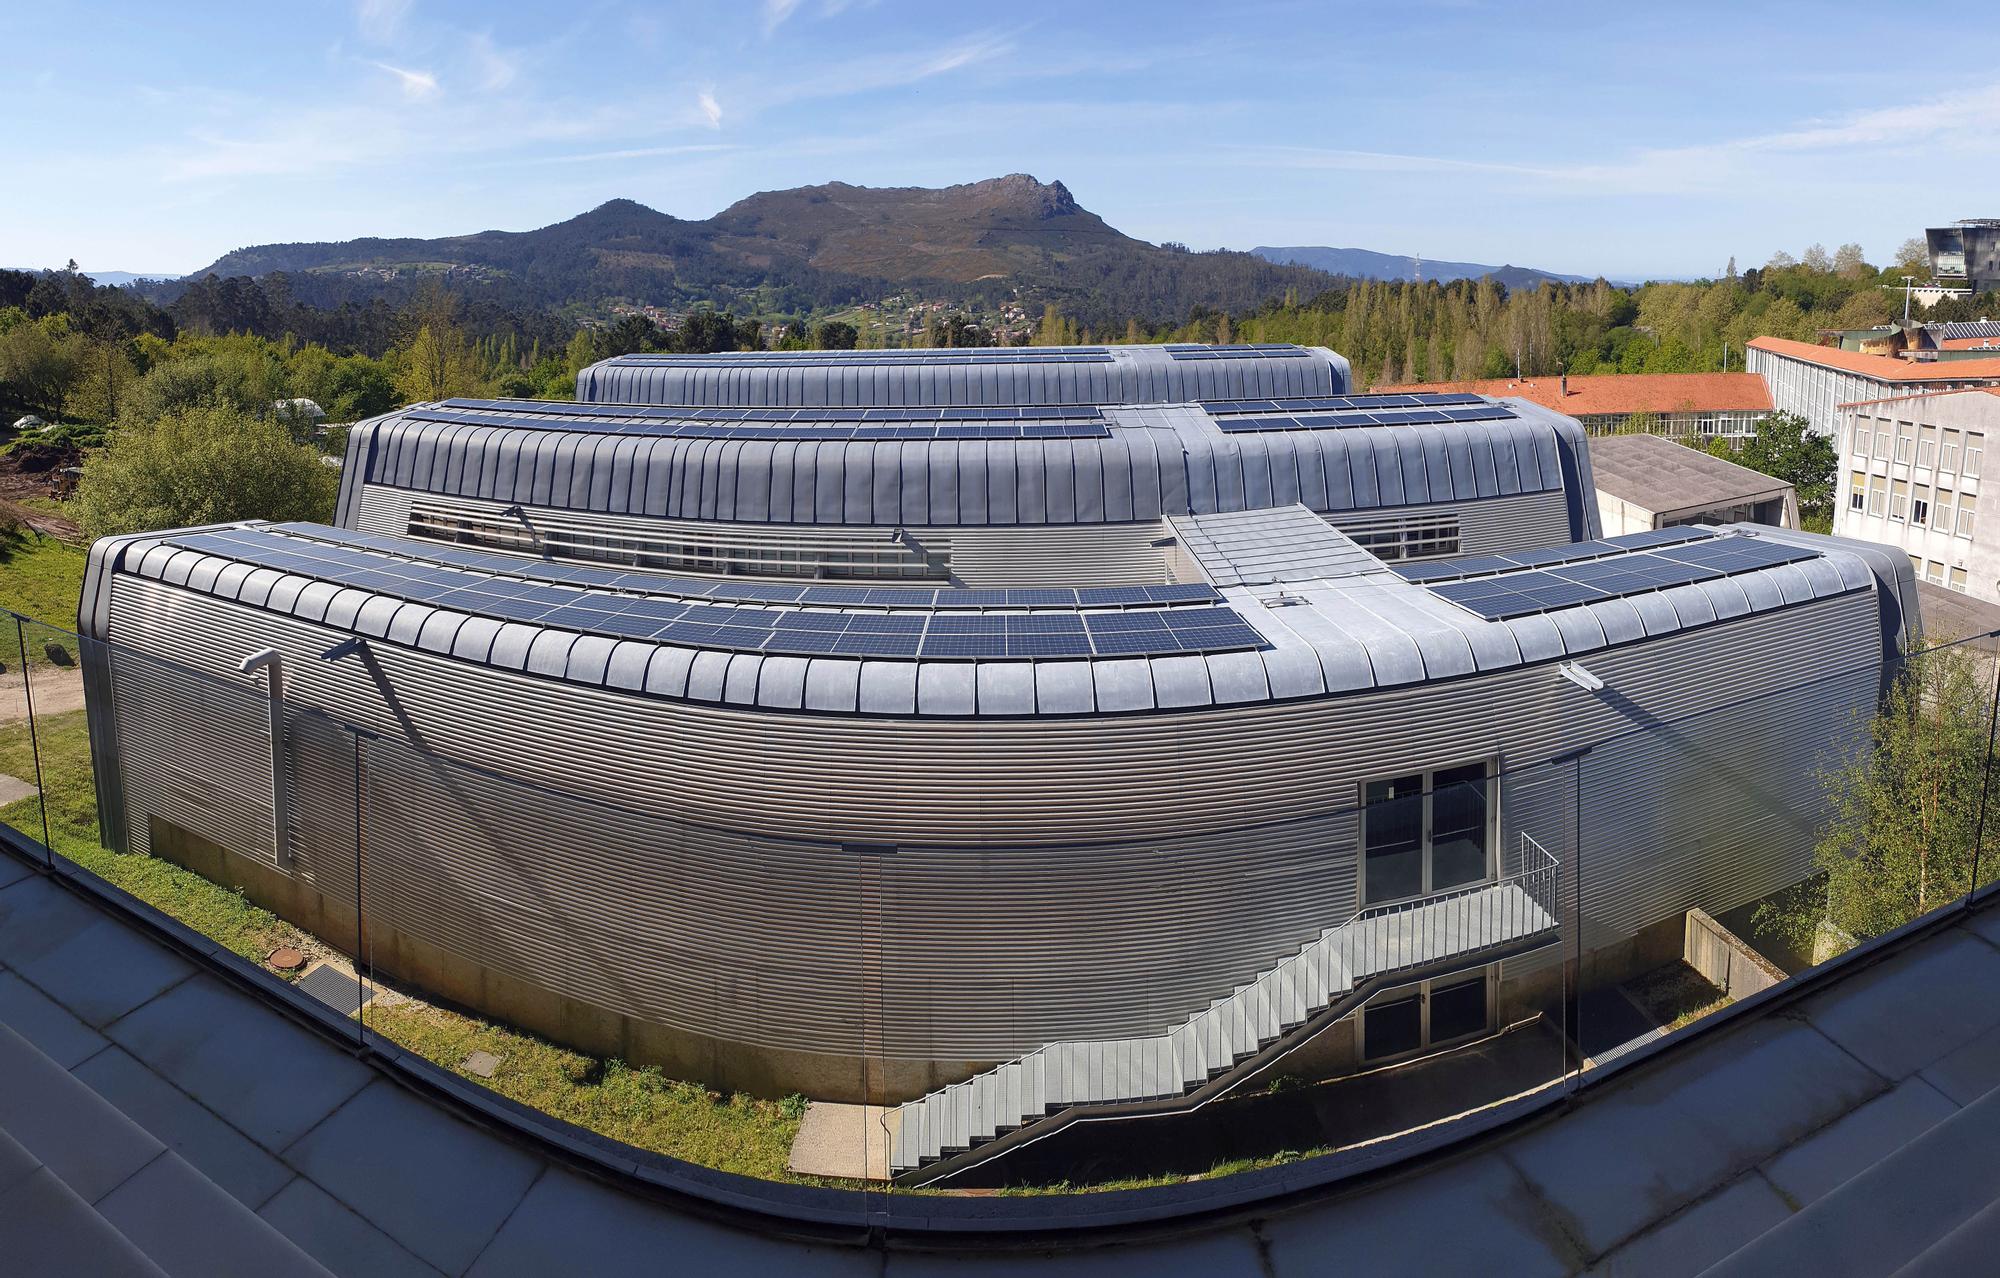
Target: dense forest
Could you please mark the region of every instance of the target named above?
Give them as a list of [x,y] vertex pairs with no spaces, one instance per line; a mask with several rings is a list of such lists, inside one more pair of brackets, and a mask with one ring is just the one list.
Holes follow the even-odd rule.
[[[35,274],[0,270],[0,413],[99,426],[214,397],[267,417],[282,399],[313,398],[336,423],[382,412],[402,402],[461,394],[560,398],[571,394],[577,369],[607,355],[646,350],[694,351],[864,345],[881,335],[805,314],[741,316],[698,306],[664,327],[639,314],[588,324],[462,296],[435,279],[394,307],[383,296],[326,309],[299,300],[284,274],[193,280],[164,306],[129,288],[101,288],[73,270]],[[1851,244],[1831,254],[1818,247],[1709,282],[1647,284],[1636,288],[1548,282],[1512,292],[1493,282],[1343,282],[1302,300],[1295,292],[1236,314],[1193,303],[1181,324],[1151,326],[1136,318],[1098,331],[1050,305],[1034,336],[1038,344],[1102,341],[1289,341],[1328,346],[1349,357],[1362,384],[1588,372],[1681,372],[1741,369],[1745,342],[1759,334],[1814,341],[1823,330],[1889,323],[1901,310],[1900,277],[1913,271],[1922,248],[1913,241],[1888,268],[1871,267]],[[993,334],[962,314],[939,313],[917,339],[930,346],[991,344]],[[1922,318],[1976,318],[1981,305],[1970,299],[1939,304]]]

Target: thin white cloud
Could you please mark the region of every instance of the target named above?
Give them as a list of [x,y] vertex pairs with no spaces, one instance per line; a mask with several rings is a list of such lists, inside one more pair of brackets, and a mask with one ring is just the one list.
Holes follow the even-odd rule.
[[441,90],[434,73],[402,68],[385,62],[375,61],[370,64],[395,77],[405,97],[414,100],[425,100],[437,96]]
[[786,22],[799,7],[800,0],[763,0],[762,9],[762,23],[765,34],[769,35]]
[[697,105],[709,128],[719,130],[723,116],[723,110],[712,91],[702,90],[697,97]]
[[1865,153],[1888,146],[1904,153],[1929,143],[1949,141],[1955,146],[1974,146],[1987,136],[1980,131],[2000,110],[2000,84],[1912,103],[1891,105],[1858,112],[1842,118],[1705,143],[1640,149],[1603,162],[1561,163],[1523,163],[1469,159],[1464,157],[1274,145],[1233,151],[1236,158],[1267,167],[1390,173],[1473,173],[1517,176],[1556,192],[1606,196],[1719,194],[1769,182],[1773,166],[1836,152]]
[[734,145],[726,143],[710,143],[643,147],[535,157],[518,163],[538,165],[566,164],[671,157],[676,156],[727,152],[737,149]]
[[477,73],[479,87],[487,91],[497,91],[509,87],[517,78],[519,71],[519,59],[517,55],[498,46],[488,34],[476,33],[467,41],[467,54]]
[[382,44],[393,43],[401,33],[406,18],[411,7],[411,0],[359,0],[355,19],[360,32],[365,39]]

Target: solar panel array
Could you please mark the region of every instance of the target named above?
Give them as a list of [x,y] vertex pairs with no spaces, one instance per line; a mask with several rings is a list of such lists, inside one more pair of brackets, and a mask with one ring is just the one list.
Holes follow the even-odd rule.
[[501,411],[527,416],[637,418],[730,423],[800,423],[849,422],[877,424],[991,422],[1091,422],[1103,420],[1100,408],[1094,406],[1076,405],[1026,406],[943,406],[921,407],[845,406],[803,407],[765,406],[733,407],[660,407],[559,401],[450,399],[439,407],[479,411]]
[[609,594],[581,588],[585,583],[490,577],[460,566],[387,558],[360,545],[304,540],[273,530],[237,530],[169,535],[167,544],[391,597],[480,616],[613,637],[768,655],[876,657],[885,659],[978,660],[1162,656],[1266,647],[1262,636],[1230,607],[1202,606],[1167,610],[1005,615],[978,613],[857,613],[730,606],[643,595]]
[[1977,321],[1958,321],[1929,326],[1934,337],[1940,340],[1991,339],[2000,340],[2000,321],[1981,320]]
[[649,365],[745,368],[758,367],[837,367],[897,365],[931,365],[956,366],[1112,363],[1111,351],[1102,347],[1037,347],[1033,348],[946,348],[821,351],[726,352],[703,355],[638,354],[616,358],[620,366],[644,366]]
[[1171,359],[1179,361],[1260,358],[1293,358],[1305,355],[1305,349],[1295,344],[1269,343],[1265,344],[1228,344],[1222,345],[1168,344],[1164,348]]
[[1487,400],[1474,393],[1392,393],[1313,397],[1291,397],[1267,399],[1203,401],[1201,407],[1212,416],[1249,415],[1322,411],[1369,411],[1385,408],[1410,408],[1485,404]]
[[1433,424],[1512,419],[1517,415],[1508,407],[1475,395],[1456,393],[1406,393],[1398,394],[1279,398],[1264,400],[1205,401],[1202,406],[1225,432],[1236,433]]
[[1093,408],[1088,418],[1070,418],[1054,410],[1026,410],[1032,417],[943,419],[938,415],[945,410],[888,410],[909,413],[910,417],[877,419],[829,418],[819,410],[779,410],[797,413],[793,418],[709,418],[696,415],[704,410],[674,410],[592,412],[580,411],[608,406],[575,405],[576,412],[558,416],[560,410],[542,406],[525,411],[499,401],[505,412],[459,407],[456,400],[443,406],[408,410],[402,415],[406,420],[516,428],[550,429],[663,438],[782,441],[791,440],[838,441],[1029,440],[1105,438],[1110,432]]
[[1451,581],[1432,586],[1434,593],[1489,620],[1502,620],[1669,588],[1821,557],[1816,551],[1747,537],[1713,537],[1660,548],[1491,576]]
[[1392,569],[1409,581],[1429,583],[1588,560],[1715,537],[1713,529],[1683,526],[1535,549],[1459,557],[1450,559],[1390,565]]
[[996,588],[889,586],[807,585],[742,580],[722,581],[583,564],[563,563],[465,547],[420,543],[396,537],[336,529],[317,524],[273,524],[271,531],[298,539],[368,550],[405,559],[441,563],[486,574],[609,590],[692,599],[850,607],[913,608],[940,610],[1062,608],[1132,608],[1220,602],[1222,596],[1211,585],[1191,583],[1135,586]]

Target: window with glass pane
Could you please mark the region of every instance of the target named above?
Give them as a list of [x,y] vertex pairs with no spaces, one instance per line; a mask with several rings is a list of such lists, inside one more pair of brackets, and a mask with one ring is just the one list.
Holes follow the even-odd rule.
[[1433,777],[1431,847],[1431,880],[1427,889],[1433,893],[1488,878],[1488,814],[1486,769],[1483,763],[1435,772]]
[[1968,434],[1961,461],[1961,470],[1964,475],[1977,477],[1980,473],[1983,455],[1983,435]]
[[1369,1004],[1362,1019],[1362,1056],[1367,1059],[1378,1059],[1418,1051],[1423,1045],[1423,1012],[1421,991],[1412,991],[1406,994]]
[[1958,513],[1956,536],[1970,538],[1974,536],[1975,516],[1974,510],[1970,508],[1970,502],[1961,503],[1961,508]]
[[1364,903],[1396,900],[1421,895],[1424,890],[1423,839],[1424,773],[1368,783],[1365,789],[1366,810],[1363,815],[1364,865]]
[[1488,1028],[1488,994],[1486,976],[1482,973],[1468,979],[1432,985],[1429,995],[1429,1044],[1440,1044],[1486,1032]]

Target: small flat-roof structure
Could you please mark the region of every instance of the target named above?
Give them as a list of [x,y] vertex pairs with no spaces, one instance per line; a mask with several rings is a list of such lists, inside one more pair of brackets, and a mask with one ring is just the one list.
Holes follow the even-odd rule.
[[1499,398],[1522,398],[1574,417],[1614,414],[1622,416],[1637,412],[1663,414],[1699,408],[1768,411],[1772,408],[1770,393],[1760,377],[1747,373],[1691,373],[1683,374],[1613,374],[1509,379],[1503,378],[1373,388],[1379,392],[1459,392]]
[[1791,484],[1711,454],[1655,435],[1641,433],[1600,437],[1591,448],[1600,515],[1607,536],[1691,523],[1752,523],[1791,528],[1799,527],[1796,491]]
[[1375,388],[1378,392],[1452,392],[1527,401],[1577,419],[1594,436],[1625,428],[1635,415],[1655,419],[1649,429],[1674,437],[1746,436],[1754,431],[1756,422],[1774,409],[1770,391],[1763,378],[1750,373],[1691,373],[1687,374],[1616,374],[1489,379]]

